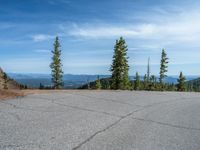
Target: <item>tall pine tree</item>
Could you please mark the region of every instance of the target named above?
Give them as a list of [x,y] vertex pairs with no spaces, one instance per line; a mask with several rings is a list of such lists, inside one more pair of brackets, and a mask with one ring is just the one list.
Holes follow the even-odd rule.
[[119,40],[116,40],[116,43],[114,49],[113,61],[111,67],[110,71],[112,72],[111,81],[111,88],[116,90],[117,89],[121,89],[125,90],[130,89],[130,85],[128,73],[129,70],[128,61],[127,53],[128,49],[125,40],[121,36]]
[[179,79],[176,81],[178,81],[177,88],[178,91],[185,91],[186,89],[185,77],[184,77],[182,72],[180,72]]
[[166,76],[166,74],[168,70],[167,71],[168,65],[167,67],[168,62],[167,53],[166,55],[165,49],[162,49],[161,59],[160,66],[160,78],[159,78],[161,89],[162,91],[164,88],[164,79]]
[[59,38],[57,36],[54,43],[54,50],[52,52],[53,56],[52,59],[52,63],[50,65],[52,77],[53,88],[56,89],[61,89],[63,86],[63,79],[62,81],[63,73],[62,68],[61,57],[60,59],[61,55],[61,52],[60,47],[61,47],[59,42]]

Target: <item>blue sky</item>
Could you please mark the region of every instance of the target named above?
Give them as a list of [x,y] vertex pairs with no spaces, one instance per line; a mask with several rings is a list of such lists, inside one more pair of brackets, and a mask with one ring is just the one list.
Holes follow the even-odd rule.
[[177,75],[181,71],[187,75],[200,75],[200,2],[193,0],[105,0],[12,0],[0,0],[0,65],[6,72],[27,73],[50,73],[49,65],[51,61],[51,52],[55,36],[59,35],[60,39],[62,52],[63,69],[65,73],[80,74],[110,74],[109,70],[112,59],[113,49],[116,39],[122,36],[126,39],[129,50],[128,52],[130,69],[130,75],[134,75],[137,70],[141,74],[145,74],[148,57],[151,59],[151,73],[157,75],[159,72],[160,55],[162,48],[165,48],[170,60],[168,75]]

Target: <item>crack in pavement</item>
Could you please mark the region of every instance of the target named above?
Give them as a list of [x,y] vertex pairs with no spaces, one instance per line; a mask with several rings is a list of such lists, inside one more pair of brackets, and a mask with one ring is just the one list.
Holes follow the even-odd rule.
[[[96,136],[101,133],[105,132],[116,125],[123,120],[127,118],[137,112],[140,111],[144,110],[150,107],[154,107],[154,106],[166,103],[171,103],[179,101],[184,99],[187,100],[187,98],[181,97],[183,98],[179,98],[172,100],[165,101],[149,104],[151,105],[141,106],[143,107],[136,109],[138,110],[132,111],[133,112],[127,114],[124,116],[118,116],[114,115],[116,117],[119,117],[119,119],[114,122],[106,127],[98,131],[93,134],[88,138],[76,146],[77,147],[72,148],[72,150],[76,150],[83,146],[85,144],[90,141]],[[54,102],[58,99],[52,99],[42,98],[36,97],[39,99],[46,100],[52,103],[63,106],[70,107],[76,109],[88,111],[92,112],[101,113],[109,115],[112,115],[113,117],[113,114],[112,114],[105,112],[98,111],[89,109],[83,108],[77,106],[73,106],[65,104]],[[7,103],[9,105],[13,107],[14,108],[18,108],[22,109],[26,110],[25,109],[19,106],[13,104]],[[194,130],[198,130],[199,131],[198,129],[193,128]],[[176,126],[174,125],[174,127],[178,127]],[[183,128],[185,128],[184,126]]]
[[[184,100],[188,100],[188,98],[186,97],[182,97],[173,99],[160,102],[156,102],[149,105],[144,105],[132,104],[118,101],[111,99],[102,98],[98,97],[89,96],[81,94],[76,94],[68,93],[66,94],[75,96],[77,95],[89,98],[99,99],[105,101],[109,101],[115,103],[123,104],[131,106],[144,107],[150,107],[148,106],[153,105],[151,106],[164,103],[167,103],[177,101]],[[59,99],[62,100],[66,98],[67,97],[62,97],[64,98],[59,98],[58,101]],[[193,99],[198,98],[200,97],[192,97]],[[163,93],[162,95],[167,95]]]
[[[111,99],[101,98],[99,97],[89,96],[81,94],[75,94],[77,95],[84,97],[90,98],[99,99],[105,101],[109,101],[115,103],[127,105],[132,106],[144,107],[143,106],[135,104],[125,103],[127,102],[122,102]],[[70,93],[69,94],[74,96],[76,95],[71,93]]]
[[56,102],[54,101],[58,99],[50,99],[38,97],[37,98],[48,101],[54,104],[61,106],[63,106],[75,109],[80,110],[91,112],[100,113],[106,115],[108,115],[114,117],[118,117],[118,118],[122,117],[122,116],[110,113],[103,111],[99,111],[91,109],[81,107],[70,105],[65,104]]
[[[107,115],[115,117],[119,117],[119,118],[123,117],[122,115],[118,115],[110,113],[103,111],[99,111],[91,109],[84,108],[76,106],[69,105],[61,103],[58,103],[54,101],[58,99],[50,99],[42,97],[37,97],[37,98],[48,101],[57,105],[68,107],[75,109],[86,111],[100,113],[106,115]],[[13,108],[17,109],[33,111],[38,112],[56,112],[54,111],[42,110],[24,107],[19,106],[15,104],[9,103],[4,101],[0,101],[0,103],[1,103],[12,106]],[[182,97],[174,100],[170,100],[161,102],[153,103],[149,105],[143,106],[138,106],[144,108],[150,107],[161,104],[172,102],[174,102],[185,99],[186,100],[188,99],[186,98]],[[13,116],[18,120],[21,120],[19,116],[15,114],[8,112],[7,113]],[[66,112],[64,111],[55,111],[58,112]],[[65,97],[61,98],[59,99],[64,99]],[[1,111],[1,112],[6,113],[6,112]],[[92,98],[96,98],[94,97],[89,97]],[[100,99],[102,98],[97,98]]]
[[[10,103],[6,103],[4,102],[2,103],[8,105],[16,109],[18,109],[28,111],[40,112],[44,113],[53,112],[67,112],[65,111],[61,111],[55,110],[57,111],[44,110],[29,108],[28,106],[24,107],[18,106],[20,105],[15,105]],[[6,111],[5,113],[7,113]],[[8,113],[10,113],[9,111]],[[0,102],[1,103],[3,102]]]
[[[16,109],[25,110],[37,112],[56,112],[54,111],[48,111],[36,109],[30,108],[27,107],[29,106],[23,107],[22,107],[18,105],[13,104],[4,102],[0,102],[1,103],[8,105]],[[63,111],[56,111],[59,112],[65,112]],[[8,113],[9,113],[9,112],[8,111]]]
[[166,123],[152,120],[140,118],[136,118],[135,117],[131,118],[131,119],[140,121],[149,122],[161,125],[166,126],[177,128],[182,129],[191,130],[200,131],[200,129],[198,128],[194,128],[188,127],[177,125]]
[[[111,99],[101,98],[99,97],[89,96],[81,94],[78,94],[66,93],[67,95],[78,96],[76,95],[88,98],[90,98],[89,100],[94,100],[92,99],[91,98],[102,100],[108,102],[109,101],[110,102],[126,105],[133,106],[144,107],[142,105],[134,104],[123,102],[118,101]],[[67,97],[63,97],[59,98],[59,100],[62,100],[66,98]],[[44,99],[46,99],[45,97]]]
[[60,103],[58,103],[52,102],[55,104],[62,106],[64,106],[76,109],[86,111],[92,112],[99,113],[106,115],[108,115],[114,117],[123,117],[115,114],[114,114],[102,111],[98,111],[91,109],[82,108],[77,106],[73,106]]
[[9,148],[18,148],[28,146],[36,146],[40,147],[42,146],[34,143],[28,143],[26,144],[14,144],[4,145],[0,145],[0,148],[6,149]]
[[[61,103],[54,102],[56,101],[54,100],[53,100],[45,98],[38,98],[41,99],[48,101],[49,101],[54,104],[61,106],[63,106],[79,110],[85,111],[98,113],[114,117],[118,117],[118,118],[122,117],[122,116],[106,112],[102,111],[92,110],[94,109],[88,109],[76,106],[69,105]],[[14,108],[17,109],[26,110],[38,112],[66,112],[64,111],[52,111],[42,110],[24,107],[23,107],[13,104],[5,102],[0,102],[1,103],[8,105],[9,105]]]
[[88,142],[92,140],[95,136],[104,132],[108,130],[116,125],[123,120],[137,112],[141,111],[147,108],[148,107],[153,107],[150,105],[145,107],[144,107],[136,110],[124,116],[123,116],[119,119],[105,128],[96,132],[84,141],[82,142],[77,146],[71,149],[73,150],[77,150],[78,149]]
[[[37,97],[37,98],[49,101],[57,105],[69,107],[75,109],[86,111],[99,113],[115,117],[124,117],[119,115],[118,115],[102,111],[97,111],[92,109],[88,109],[76,106],[69,105],[61,103],[57,103],[54,101],[58,99],[50,99],[41,97]],[[54,111],[50,111],[44,110],[46,111],[35,109],[22,107],[14,104],[3,101],[0,101],[0,103],[6,104],[12,106],[12,107],[17,109],[33,111],[38,112],[56,112]],[[161,102],[153,103],[149,105],[144,106],[138,105],[138,107],[147,108],[147,107],[151,107],[157,105],[171,102],[175,102],[181,100],[187,100],[187,98],[182,97],[177,99],[165,101]],[[15,114],[7,112],[9,114],[13,116],[18,120],[21,120],[19,116]],[[58,112],[66,112],[64,111],[55,111]],[[65,97],[61,98],[59,99],[64,99]],[[91,98],[95,98],[97,97],[89,97]],[[6,113],[6,112],[1,111],[1,112]],[[99,99],[100,99],[102,98],[97,98]],[[75,94],[70,94],[73,95]],[[137,106],[136,104],[135,106]]]
[[75,147],[71,149],[73,150],[77,150],[78,149],[91,140],[97,135],[101,133],[106,131],[114,126],[124,119],[130,116],[134,113],[138,111],[140,111],[140,109],[139,109],[137,110],[136,110],[122,117],[116,121],[105,128],[96,132],[84,141],[82,142],[78,145]]
[[176,102],[184,98],[176,98],[178,99],[171,101],[173,100],[170,100],[162,102],[156,103],[149,105],[143,107],[128,114],[122,117],[116,121],[105,128],[96,132],[84,141],[80,143],[80,144],[73,148],[72,149],[72,150],[76,150],[80,148],[85,144],[90,141],[96,136],[99,134],[100,134],[107,131],[108,130],[116,125],[123,120],[127,118],[137,112],[142,111],[150,107],[152,107],[156,105],[164,104],[170,102]]

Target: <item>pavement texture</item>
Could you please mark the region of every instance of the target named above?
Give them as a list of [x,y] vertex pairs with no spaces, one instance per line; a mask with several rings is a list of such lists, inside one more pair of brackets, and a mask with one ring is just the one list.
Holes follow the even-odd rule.
[[200,150],[200,94],[196,93],[156,92],[142,92],[120,91],[67,91],[55,92],[54,91],[47,93],[29,95],[22,98],[11,99],[4,101],[0,101],[0,149],[5,150],[93,150]]

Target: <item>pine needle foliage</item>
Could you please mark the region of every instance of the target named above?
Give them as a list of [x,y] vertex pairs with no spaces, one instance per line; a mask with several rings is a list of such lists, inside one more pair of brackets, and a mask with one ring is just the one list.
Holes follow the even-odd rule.
[[59,38],[57,36],[54,43],[54,50],[52,52],[53,56],[52,57],[52,63],[50,65],[52,77],[53,88],[56,89],[61,89],[63,86],[63,79],[62,81],[63,73],[62,68],[61,57],[60,59],[61,55],[61,51],[60,48],[61,46],[59,42]]
[[97,77],[95,88],[98,90],[100,90],[102,88],[100,78],[98,75],[98,79]]
[[165,51],[165,49],[162,49],[161,59],[160,66],[160,76],[159,80],[161,88],[162,91],[164,88],[164,78],[167,77],[166,72],[167,74],[168,69],[167,71],[168,67],[167,63],[168,65],[168,60],[167,55]]
[[130,85],[128,71],[129,71],[128,60],[127,53],[128,49],[125,40],[121,36],[119,40],[116,40],[116,43],[114,49],[113,61],[111,67],[110,71],[112,72],[111,81],[111,88],[116,90],[119,89],[124,90],[128,90],[130,89]]
[[185,91],[186,89],[186,81],[185,77],[184,77],[182,72],[180,72],[179,79],[176,81],[178,81],[177,88],[178,91]]

